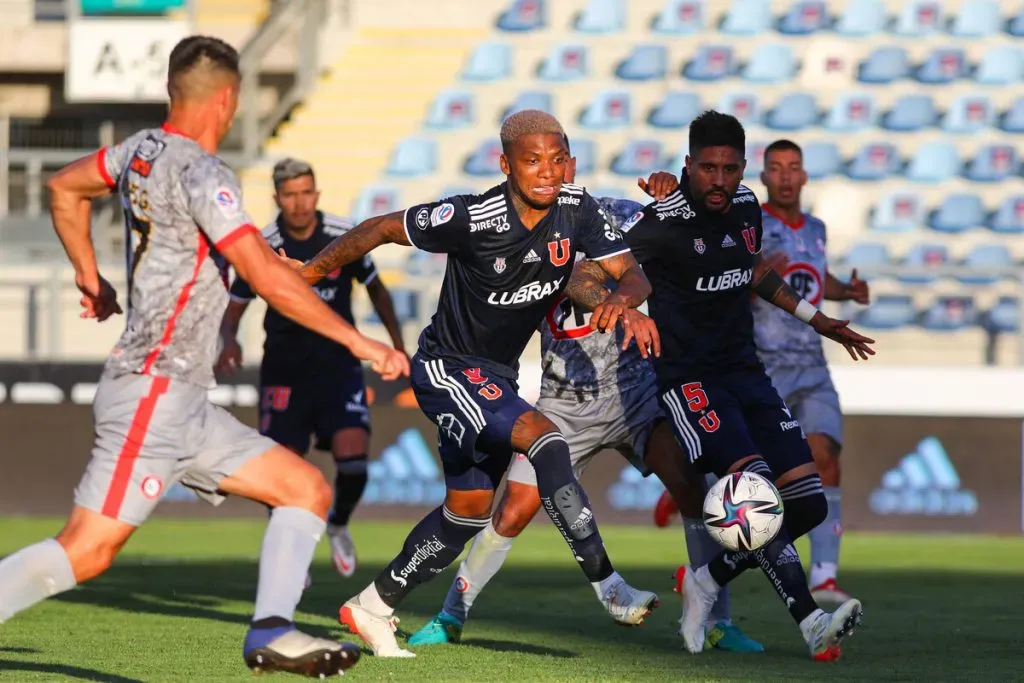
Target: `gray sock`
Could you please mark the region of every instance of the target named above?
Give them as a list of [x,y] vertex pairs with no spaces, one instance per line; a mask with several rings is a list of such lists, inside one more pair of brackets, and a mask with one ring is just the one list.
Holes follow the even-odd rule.
[[501,568],[512,547],[514,539],[501,536],[494,528],[492,523],[488,522],[487,526],[476,535],[468,553],[460,565],[454,581],[445,600],[442,611],[448,615],[456,618],[465,623],[476,598],[487,584]]
[[841,497],[839,487],[823,487],[828,506],[827,516],[821,524],[809,532],[811,559],[811,565],[829,564],[834,567],[838,565],[839,559],[841,535]]
[[70,589],[76,586],[74,572],[64,548],[54,539],[47,539],[18,551],[0,561],[0,624],[18,613],[47,598]]
[[253,621],[274,617],[280,617],[292,621],[303,592],[306,578],[317,545],[325,530],[326,522],[311,512],[297,507],[280,507],[273,510],[263,541],[260,558],[258,586]]
[[[684,518],[684,525],[686,542],[690,566],[694,568],[703,566],[712,560],[722,551],[722,547],[709,536],[702,519]],[[728,586],[724,586],[719,592],[718,597],[710,613],[709,620],[713,622],[723,621],[731,623],[731,610]]]

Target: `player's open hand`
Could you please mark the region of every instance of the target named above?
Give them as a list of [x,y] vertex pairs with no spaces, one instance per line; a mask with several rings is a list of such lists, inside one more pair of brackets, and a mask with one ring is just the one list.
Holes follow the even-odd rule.
[[868,283],[857,276],[857,271],[854,267],[852,271],[851,278],[846,288],[848,298],[853,301],[859,304],[866,305],[870,303],[870,295]]
[[124,313],[117,300],[117,292],[101,275],[95,283],[86,282],[81,276],[76,275],[76,285],[83,295],[80,300],[80,304],[84,310],[79,316],[84,319],[95,318],[99,323],[104,321],[113,315]]
[[291,258],[285,252],[283,248],[279,248],[276,253],[279,259],[294,270],[301,271],[304,265],[305,265],[303,261]]
[[621,319],[625,333],[621,350],[625,351],[634,339],[643,358],[649,358],[652,353],[655,357],[660,357],[661,347],[659,333],[653,319],[634,309],[626,309]]
[[811,325],[820,335],[842,344],[855,362],[861,359],[866,360],[876,353],[871,346],[875,341],[856,332],[848,327],[850,321],[833,319],[825,315],[819,311],[811,320]]
[[678,188],[679,184],[678,178],[672,173],[660,171],[653,173],[646,181],[642,178],[638,178],[637,183],[639,188],[658,201],[662,201],[670,194]]
[[603,333],[613,331],[617,321],[630,309],[626,302],[621,300],[613,293],[605,299],[605,301],[597,305],[592,312],[590,325],[591,329],[599,331]]

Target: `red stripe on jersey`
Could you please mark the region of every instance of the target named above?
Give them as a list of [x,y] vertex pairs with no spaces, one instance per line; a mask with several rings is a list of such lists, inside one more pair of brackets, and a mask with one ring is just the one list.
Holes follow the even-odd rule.
[[139,401],[123,445],[117,459],[110,485],[101,510],[104,516],[117,519],[131,480],[133,469],[146,437],[159,397],[167,391],[170,380],[166,377],[153,377],[149,392]]
[[222,253],[239,239],[249,234],[260,231],[254,225],[250,224],[245,224],[235,229],[230,233],[215,243],[215,248],[218,252]]
[[806,220],[805,216],[802,213],[798,223],[792,223],[788,221],[774,210],[771,206],[766,203],[762,205],[762,210],[777,219],[791,229],[796,230],[802,229],[804,227]]
[[98,170],[103,180],[109,189],[116,187],[116,182],[110,175],[105,164],[107,152],[107,148],[105,147],[99,149],[96,155]]
[[151,351],[145,360],[142,370],[142,374],[148,374],[162,352],[171,342],[176,323],[188,302],[192,290],[198,278],[202,266],[209,252],[209,243],[201,232],[198,235],[198,242],[195,266],[191,278],[181,290],[174,308],[169,318],[160,341]]

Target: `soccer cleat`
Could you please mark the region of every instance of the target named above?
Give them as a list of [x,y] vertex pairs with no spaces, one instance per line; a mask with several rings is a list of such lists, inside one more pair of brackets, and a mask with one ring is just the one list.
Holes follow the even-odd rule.
[[833,661],[839,658],[840,652],[840,644],[843,638],[853,634],[854,630],[862,622],[863,610],[861,603],[857,600],[851,599],[841,605],[832,613],[827,613],[819,610],[817,614],[807,618],[808,624],[801,624],[801,629],[809,648],[812,659],[816,661]]
[[764,647],[759,643],[748,636],[737,626],[720,620],[705,634],[705,649],[717,649],[729,652],[740,653],[759,653],[764,652]]
[[838,605],[846,602],[852,599],[850,595],[838,587],[836,580],[833,578],[826,580],[811,589],[811,596],[819,606],[826,605]]
[[316,678],[339,675],[356,664],[361,656],[361,649],[352,643],[341,643],[311,636],[300,631],[292,626],[263,629],[252,629],[248,632],[243,650],[244,660],[254,673],[273,672],[286,672]]
[[346,526],[327,525],[327,533],[331,548],[333,562],[338,573],[347,578],[352,576],[355,572],[357,567],[357,558],[354,543]]
[[413,647],[424,645],[459,643],[461,638],[463,623],[442,611],[408,638],[408,645]]
[[[679,583],[683,606],[680,624],[679,634],[683,637],[686,649],[692,653],[699,653],[703,651],[706,638],[706,624],[712,608],[717,598],[718,592],[717,585],[714,589],[698,579],[697,570],[693,570],[684,565],[677,572],[677,579]],[[706,583],[713,584],[713,580]]]
[[339,621],[369,645],[376,657],[415,657],[415,654],[400,647],[395,636],[398,621],[396,617],[385,617],[374,614],[364,608],[354,598],[341,607],[339,614]]
[[603,606],[618,624],[628,626],[637,626],[642,624],[644,620],[659,604],[657,595],[651,592],[634,589],[621,579],[608,588],[600,600]]
[[655,526],[661,528],[669,526],[674,517],[680,512],[674,500],[666,490],[660,495],[653,512],[653,518]]

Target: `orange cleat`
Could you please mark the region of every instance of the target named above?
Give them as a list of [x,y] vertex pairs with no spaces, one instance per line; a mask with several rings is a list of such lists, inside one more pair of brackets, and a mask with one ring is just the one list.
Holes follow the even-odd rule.
[[666,491],[662,493],[656,504],[653,513],[653,518],[655,526],[661,528],[667,527],[671,524],[672,520],[679,512],[679,510],[670,494]]

